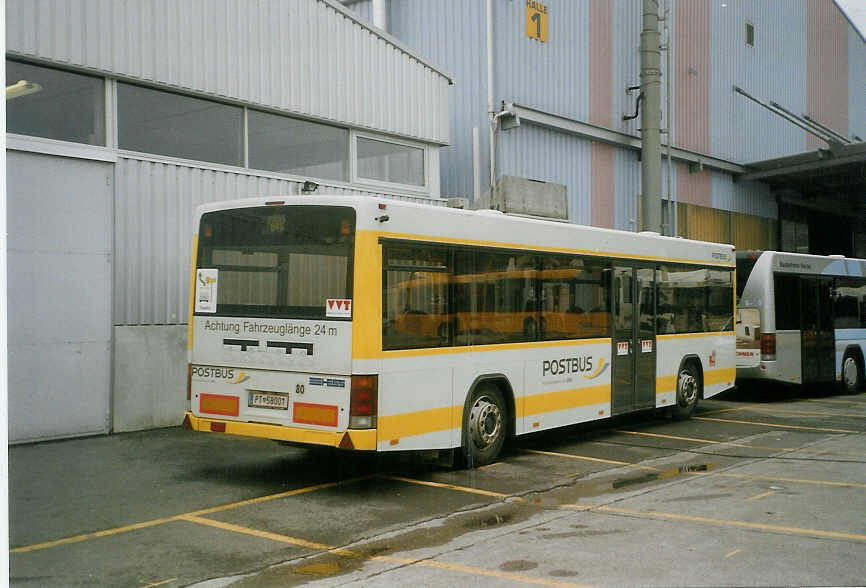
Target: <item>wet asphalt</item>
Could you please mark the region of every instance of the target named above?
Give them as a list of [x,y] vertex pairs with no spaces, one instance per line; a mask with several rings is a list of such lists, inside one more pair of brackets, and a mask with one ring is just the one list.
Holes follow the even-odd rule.
[[284,446],[272,442],[169,429],[11,447],[9,455],[10,501],[10,585],[15,586],[207,586],[504,586],[689,586],[866,585],[866,394],[843,395],[831,387],[734,391],[701,403],[694,418],[681,422],[650,412],[533,435],[512,442],[498,462],[472,471],[441,467],[432,453],[362,454]]

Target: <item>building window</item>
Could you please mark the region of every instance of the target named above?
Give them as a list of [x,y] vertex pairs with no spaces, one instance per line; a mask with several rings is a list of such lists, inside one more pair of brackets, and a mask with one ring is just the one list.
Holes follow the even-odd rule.
[[119,82],[117,99],[118,107],[118,147],[123,149],[215,163],[239,166],[243,166],[243,108],[202,99],[127,84]]
[[348,177],[348,130],[340,128],[258,111],[248,110],[248,123],[249,167],[264,170],[324,179],[346,181]]
[[424,149],[419,147],[363,137],[357,137],[357,176],[361,179],[416,186],[425,186]]
[[100,78],[7,60],[6,65],[6,92],[7,132],[100,146],[106,145],[105,120],[105,81]]
[[755,41],[755,31],[753,23],[747,22],[745,24],[745,42],[748,47],[754,47]]

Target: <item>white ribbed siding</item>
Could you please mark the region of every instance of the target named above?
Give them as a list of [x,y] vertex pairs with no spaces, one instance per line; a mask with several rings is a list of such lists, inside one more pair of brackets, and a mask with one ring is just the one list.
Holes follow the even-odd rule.
[[503,132],[499,140],[497,165],[499,177],[507,175],[566,185],[570,223],[591,225],[591,145],[589,141],[564,133],[527,123],[515,129]]
[[[224,170],[149,159],[141,159],[121,156],[116,164],[115,177],[115,222],[114,325],[178,324],[187,323],[192,239],[192,218],[195,208],[200,204],[229,199],[258,196],[299,195],[303,182],[239,171]],[[435,204],[444,204],[441,200],[406,197],[368,192],[347,187],[320,187],[319,192],[331,194],[360,194]]]
[[6,0],[7,52],[87,69],[124,79],[161,85],[395,135],[441,144],[449,143],[448,98],[449,77],[406,50],[400,44],[363,25],[348,10],[330,0],[184,0],[142,0],[119,2],[112,0],[62,0],[54,1]]
[[778,208],[775,197],[768,185],[760,182],[734,182],[730,174],[719,172],[712,172],[712,204],[713,208],[767,218],[778,219]]
[[627,149],[617,148],[614,154],[615,184],[614,188],[615,196],[614,228],[629,231],[634,231],[638,229],[637,218],[641,189],[641,164],[639,158],[639,152]]
[[640,118],[624,122],[622,115],[634,115],[639,90],[627,96],[625,92],[627,87],[640,85],[640,64],[639,43],[641,27],[641,0],[621,0],[612,4],[612,46],[613,56],[612,95],[614,103],[613,121],[619,131],[639,136]]
[[502,99],[577,120],[589,120],[589,3],[570,0],[546,0],[549,42],[543,43],[529,38],[526,33],[526,3],[494,0],[494,55],[495,87],[494,99],[497,109]]
[[[486,56],[486,14],[484,2],[457,3],[425,0],[403,0],[390,3],[389,20],[390,32],[411,48],[447,70],[454,78],[450,107],[451,145],[440,150],[441,196],[472,197],[473,190],[472,149],[472,128],[479,128],[481,192],[485,192],[489,184],[489,167]],[[350,5],[353,9],[364,10],[365,2]]]
[[[778,0],[757,2],[740,0],[730,0],[724,3],[713,2],[711,8],[711,37],[710,129],[712,155],[739,162],[755,161],[807,151],[805,132],[759,105],[732,91],[734,84],[763,101],[775,101],[798,115],[807,111],[807,13],[806,0]],[[745,46],[745,20],[755,25],[755,48]]]
[[848,80],[849,102],[848,112],[849,116],[849,136],[858,135],[862,140],[866,140],[866,43],[853,27],[849,25],[848,44],[848,58],[849,76]]

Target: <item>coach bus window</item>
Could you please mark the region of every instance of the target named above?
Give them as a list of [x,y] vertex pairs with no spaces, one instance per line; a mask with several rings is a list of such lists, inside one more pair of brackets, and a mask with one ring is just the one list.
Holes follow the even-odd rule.
[[484,251],[475,251],[475,270],[470,280],[474,284],[475,312],[462,321],[471,333],[473,344],[487,344],[532,341],[537,339],[539,322],[538,309],[536,258],[530,255],[492,253]]
[[866,328],[866,290],[866,280],[855,278],[838,278],[835,283],[832,296],[833,304],[834,325],[835,329],[856,328]]
[[230,209],[210,212],[202,216],[199,232],[197,268],[218,271],[218,300],[215,316],[321,319],[326,317],[326,300],[351,298],[352,268],[355,214],[353,209],[342,207],[303,206],[268,207]]
[[600,265],[591,263],[581,258],[561,256],[545,256],[542,260],[539,275],[539,290],[541,294],[541,332],[543,340],[573,339],[610,336],[610,314],[607,308],[609,290],[602,279],[604,274]]
[[383,350],[444,347],[452,344],[453,330],[453,317],[450,310],[449,297],[450,274],[449,253],[445,248],[394,245],[385,248],[385,276],[383,310]]
[[733,276],[730,270],[702,268],[687,266],[667,265],[658,269],[657,274],[658,299],[657,316],[657,333],[662,334],[712,332],[733,330],[731,320],[733,313]]
[[728,331],[733,330],[732,318],[733,314],[733,291],[732,272],[728,270],[707,270],[706,277],[706,322],[705,329],[710,332]]
[[775,274],[774,280],[775,294],[774,299],[776,311],[775,324],[777,330],[800,330],[800,296],[799,277],[795,275]]

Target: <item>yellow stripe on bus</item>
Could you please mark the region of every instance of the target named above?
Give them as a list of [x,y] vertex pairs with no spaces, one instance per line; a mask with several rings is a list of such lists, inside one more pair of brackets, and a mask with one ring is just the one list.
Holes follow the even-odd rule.
[[[726,369],[709,370],[704,373],[704,386],[708,386],[726,383],[733,384],[736,373],[736,368],[728,368]],[[676,391],[677,375],[670,376],[658,377],[656,380],[656,394],[662,394]]]
[[193,345],[193,339],[194,323],[193,319],[194,313],[195,294],[196,284],[196,268],[197,260],[198,238],[198,234],[193,235],[192,259],[191,263],[192,267],[190,279],[190,291],[188,315],[188,349],[192,351]]
[[378,234],[366,231],[359,231],[356,235],[353,276],[354,276],[352,323],[352,359],[378,359],[382,357],[382,249],[378,242]]
[[407,437],[444,431],[459,427],[462,421],[463,406],[461,405],[419,411],[378,417],[378,442],[384,442]]
[[524,397],[524,414],[517,417],[526,416],[571,409],[611,402],[610,385],[601,385],[591,387],[572,389],[561,391],[540,394],[528,395]]

